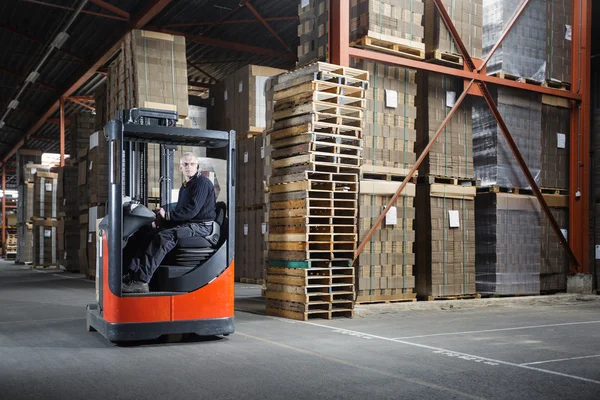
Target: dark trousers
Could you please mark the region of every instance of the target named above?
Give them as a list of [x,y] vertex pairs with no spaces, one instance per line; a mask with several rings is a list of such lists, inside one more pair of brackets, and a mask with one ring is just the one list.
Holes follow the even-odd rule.
[[149,227],[142,229],[130,238],[124,250],[123,265],[127,267],[134,275],[135,280],[148,283],[152,276],[167,254],[175,247],[178,240],[183,238],[199,236],[204,237],[212,233],[212,225],[208,225],[195,223],[190,223],[171,228],[154,230]]

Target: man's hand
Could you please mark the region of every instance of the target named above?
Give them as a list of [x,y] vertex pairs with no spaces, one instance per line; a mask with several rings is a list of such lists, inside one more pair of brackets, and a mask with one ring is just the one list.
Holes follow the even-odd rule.
[[161,218],[165,219],[166,212],[165,212],[164,208],[160,208],[159,212],[157,213],[159,214]]

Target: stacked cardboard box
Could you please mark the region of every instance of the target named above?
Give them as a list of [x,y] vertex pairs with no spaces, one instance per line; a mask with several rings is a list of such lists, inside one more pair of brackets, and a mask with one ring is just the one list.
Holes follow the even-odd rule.
[[[95,102],[95,109],[96,107],[94,123],[92,130],[91,129],[90,133],[96,131],[104,129],[106,122],[112,118],[114,118],[114,115],[109,115],[108,106],[108,87],[106,81],[97,88],[94,94]],[[86,143],[82,146],[86,148],[88,147]],[[89,141],[89,134],[86,139]]]
[[[413,224],[415,217],[415,183],[408,183],[393,207],[388,213],[382,226],[376,231],[359,256],[356,271],[357,276],[356,293],[356,301],[362,303],[391,300],[414,299],[415,279],[414,275],[415,255],[413,251],[413,244],[415,240],[415,233]],[[360,183],[359,210],[359,243],[364,238],[399,187],[401,182],[390,182],[379,180],[370,180],[362,179]]]
[[[543,292],[557,292],[566,290],[566,285],[567,275],[569,271],[569,261],[567,253],[564,249],[551,226],[545,214],[540,213],[541,224],[541,235],[540,239],[541,245],[540,289]],[[551,210],[553,216],[566,239],[568,240],[569,210],[568,209],[568,196],[554,195],[543,195]]]
[[58,179],[57,195],[59,202],[59,222],[57,232],[58,236],[57,243],[57,250],[58,263],[60,267],[68,271],[73,272],[79,271],[78,255],[79,249],[79,215],[78,178],[79,172],[77,166],[66,166],[57,169]]
[[297,65],[302,66],[309,64],[314,61],[326,61],[328,56],[329,36],[329,23],[328,0],[305,0],[300,2],[298,10],[299,21],[298,30],[298,35],[300,43],[297,49],[298,62]]
[[449,185],[424,182],[418,185],[416,198],[418,206],[416,220],[417,227],[416,254],[417,271],[416,275],[417,293],[422,296],[437,297],[471,295],[476,294],[475,281],[475,202],[476,188],[472,186]]
[[[78,155],[78,151],[82,149],[87,149],[89,145],[90,134],[95,131],[96,119],[98,115],[95,116],[90,113],[81,112],[72,116],[74,120],[70,126],[69,133],[71,146],[70,151],[71,160],[76,160]],[[96,103],[97,107],[98,103]]]
[[264,212],[264,155],[263,135],[243,138],[237,142],[237,161],[236,212],[240,219],[236,231],[237,238],[236,243],[236,279],[243,281],[249,280],[258,282],[264,280],[265,276],[264,241],[264,236],[266,232],[266,224]]
[[[468,179],[474,177],[473,160],[471,104],[467,101],[463,101],[434,144],[419,168],[420,176],[427,175]],[[417,134],[416,151],[420,155],[434,136],[462,91],[463,82],[459,79],[455,79],[444,75],[421,71],[416,75],[419,89],[419,105],[417,115]]]
[[539,238],[541,237],[540,220],[540,208],[536,197],[506,193],[478,193],[475,200],[476,236],[476,291],[483,294],[514,295],[539,294],[540,290],[540,262],[541,246]]
[[572,0],[546,0],[546,68],[546,79],[551,85],[561,83],[571,83],[571,77],[572,23]]
[[544,188],[569,189],[569,161],[570,119],[570,110],[567,108],[550,106],[551,105],[542,104],[542,125],[541,166],[540,186]]
[[108,143],[104,136],[103,131],[94,132],[90,137],[90,146],[87,157],[88,164],[87,171],[88,176],[87,180],[87,184],[89,192],[89,205],[96,205],[105,203],[108,199]]
[[[515,77],[527,78],[540,82],[544,81],[546,77],[547,61],[546,25],[547,21],[546,6],[546,0],[532,0],[528,4],[491,58],[487,65],[487,71],[489,75],[500,73]],[[505,26],[521,3],[521,0],[483,0],[483,55],[487,56],[500,37]]]
[[368,46],[377,46],[396,51],[423,58],[424,54],[424,29],[423,25],[424,5],[423,0],[355,0],[350,3],[350,41],[356,41],[363,38],[362,44]]
[[128,109],[138,107],[173,110],[177,111],[180,117],[188,116],[187,67],[185,37],[139,30],[134,30],[126,35],[121,45],[121,51],[109,68],[107,94],[107,119],[115,118],[119,110]]
[[357,239],[356,225],[358,190],[358,178],[362,148],[361,144],[366,91],[369,75],[365,71],[323,63],[316,63],[279,76],[273,87],[274,108],[272,115],[274,122],[270,137],[272,175],[269,181],[269,265],[267,272],[267,313],[301,320],[313,316],[329,318],[336,315],[353,316],[354,277],[352,263]]
[[398,175],[404,175],[414,164],[416,160],[415,147],[416,136],[415,121],[417,114],[416,102],[417,86],[415,81],[416,71],[411,69],[395,67],[368,61],[355,61],[352,66],[369,72],[369,88],[366,94],[367,100],[363,136],[364,142],[363,156],[364,160],[362,170],[371,173],[394,173]]
[[57,245],[58,210],[59,206],[57,195],[58,195],[58,174],[49,172],[36,172],[34,176],[33,217],[33,263],[34,267],[57,267],[57,259],[56,255]]
[[[481,186],[495,185],[505,188],[528,188],[529,185],[522,170],[487,105],[483,100],[476,100],[473,107],[473,152],[475,171],[475,177],[481,179]],[[538,94],[504,88],[490,89],[500,112],[517,146],[537,184],[540,185],[541,153],[541,98]]]
[[[483,0],[442,0],[443,3],[470,56],[476,58],[482,58],[483,16]],[[433,0],[425,0],[425,42],[426,58],[433,58],[453,62],[451,63],[462,64],[462,57],[458,48],[440,16],[440,14],[435,5]],[[447,55],[459,56],[457,57],[444,57]]]
[[266,126],[266,104],[265,91],[266,83],[269,77],[285,72],[281,69],[252,65],[247,65],[226,78],[211,91],[211,107],[210,111],[213,116],[210,128],[228,131],[233,130],[239,135],[254,135],[261,134]]

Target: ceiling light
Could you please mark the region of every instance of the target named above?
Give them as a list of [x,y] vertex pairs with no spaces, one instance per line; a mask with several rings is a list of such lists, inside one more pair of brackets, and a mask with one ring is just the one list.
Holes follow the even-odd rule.
[[34,71],[30,73],[25,82],[33,83],[34,82],[38,79],[40,75],[39,73]]
[[13,100],[9,103],[7,108],[10,109],[16,109],[17,105],[18,107],[19,101],[15,99]]
[[69,37],[69,35],[65,32],[60,32],[56,37],[52,43],[50,47],[61,48]]

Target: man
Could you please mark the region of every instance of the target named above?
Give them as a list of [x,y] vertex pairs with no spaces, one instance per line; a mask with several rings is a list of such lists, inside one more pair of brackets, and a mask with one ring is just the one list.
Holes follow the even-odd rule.
[[195,236],[207,236],[212,233],[212,222],[216,217],[216,203],[214,186],[210,180],[198,172],[198,159],[193,153],[185,152],[180,160],[180,167],[185,179],[180,189],[177,204],[174,209],[167,211],[163,208],[158,209],[157,221],[158,229],[153,231],[149,238],[151,243],[140,246],[136,241],[132,241],[130,248],[125,250],[133,251],[133,255],[128,263],[128,269],[123,277],[122,293],[149,293],[148,284],[154,273],[164,258],[175,246],[179,239]]

